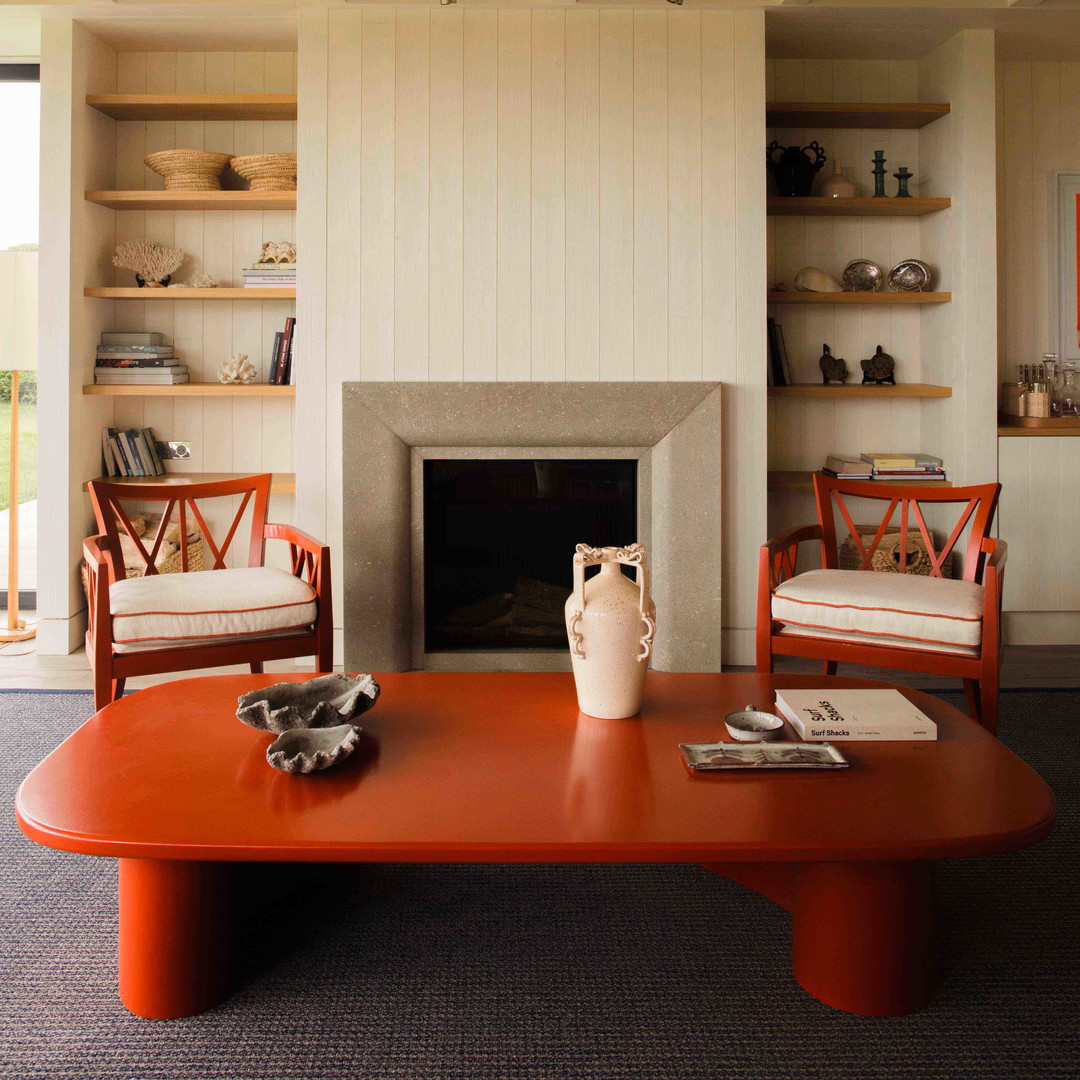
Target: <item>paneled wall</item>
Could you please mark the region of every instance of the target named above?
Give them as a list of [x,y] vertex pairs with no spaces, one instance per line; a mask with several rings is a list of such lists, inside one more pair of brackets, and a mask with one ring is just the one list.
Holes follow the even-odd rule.
[[1080,62],[1006,61],[997,64],[998,78],[999,351],[1000,380],[1015,379],[1016,364],[1035,362],[1044,351],[1058,351],[1053,298],[1057,287],[1051,272],[1054,237],[1049,222],[1053,208],[1052,171],[1080,169]]
[[297,507],[303,522],[341,548],[340,386],[344,380],[722,380],[730,385],[725,440],[743,450],[725,493],[728,626],[752,628],[754,549],[764,535],[764,453],[744,453],[764,422],[764,289],[761,146],[764,92],[762,13],[425,8],[302,11],[300,25],[300,374],[298,412],[304,424]]

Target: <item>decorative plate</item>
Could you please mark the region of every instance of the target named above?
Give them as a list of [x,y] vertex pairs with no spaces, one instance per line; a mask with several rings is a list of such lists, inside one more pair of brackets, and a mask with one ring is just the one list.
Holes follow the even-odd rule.
[[926,263],[916,259],[902,261],[893,267],[888,276],[888,283],[890,288],[895,291],[905,291],[919,292],[930,289],[933,272]]
[[877,264],[869,260],[860,259],[851,261],[845,268],[842,275],[843,291],[879,291],[884,275],[882,268]]

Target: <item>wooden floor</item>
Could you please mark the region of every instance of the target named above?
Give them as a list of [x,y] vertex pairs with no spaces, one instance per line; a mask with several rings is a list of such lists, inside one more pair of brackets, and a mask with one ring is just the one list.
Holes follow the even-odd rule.
[[[38,656],[31,641],[0,647],[0,689],[92,689],[92,678],[84,650],[65,656]],[[1007,647],[1004,657],[1001,686],[1015,688],[1080,688],[1080,646],[1026,647]],[[841,665],[840,673],[858,677],[875,678],[921,689],[959,689],[959,680],[873,668]],[[135,689],[162,682],[205,674],[220,674],[246,671],[247,667],[229,667],[133,678],[128,680],[128,688]],[[793,658],[780,658],[775,665],[778,672],[820,672],[820,662]],[[266,663],[267,672],[312,671],[313,660],[284,660]],[[752,668],[730,667],[730,671],[748,671]]]

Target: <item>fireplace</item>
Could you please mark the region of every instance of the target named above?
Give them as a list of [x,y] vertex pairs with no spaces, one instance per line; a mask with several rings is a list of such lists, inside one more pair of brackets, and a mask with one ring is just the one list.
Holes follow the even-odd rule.
[[572,590],[572,569],[568,555],[580,541],[595,546],[624,546],[638,538],[636,459],[527,458],[461,459],[428,458],[423,464],[423,596],[425,652],[453,650],[554,649],[564,651],[568,646],[562,609]]
[[720,578],[721,386],[713,383],[355,383],[343,386],[343,496],[345,665],[348,670],[569,670],[561,608],[568,591],[574,544],[615,545],[641,541],[649,551],[658,623],[652,666],[659,670],[720,671]]

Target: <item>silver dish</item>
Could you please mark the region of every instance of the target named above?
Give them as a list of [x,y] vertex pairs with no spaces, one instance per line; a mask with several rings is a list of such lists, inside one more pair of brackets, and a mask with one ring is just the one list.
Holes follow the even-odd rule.
[[728,714],[725,718],[725,725],[732,738],[739,742],[758,742],[776,739],[783,731],[783,720],[776,715],[758,710],[755,705],[746,705],[744,710]]
[[921,292],[930,289],[932,280],[932,271],[926,263],[916,259],[902,261],[892,268],[888,276],[888,283],[890,288],[895,291]]
[[845,268],[842,275],[843,291],[879,291],[885,274],[879,265],[871,261],[863,259],[857,259],[849,263]]

